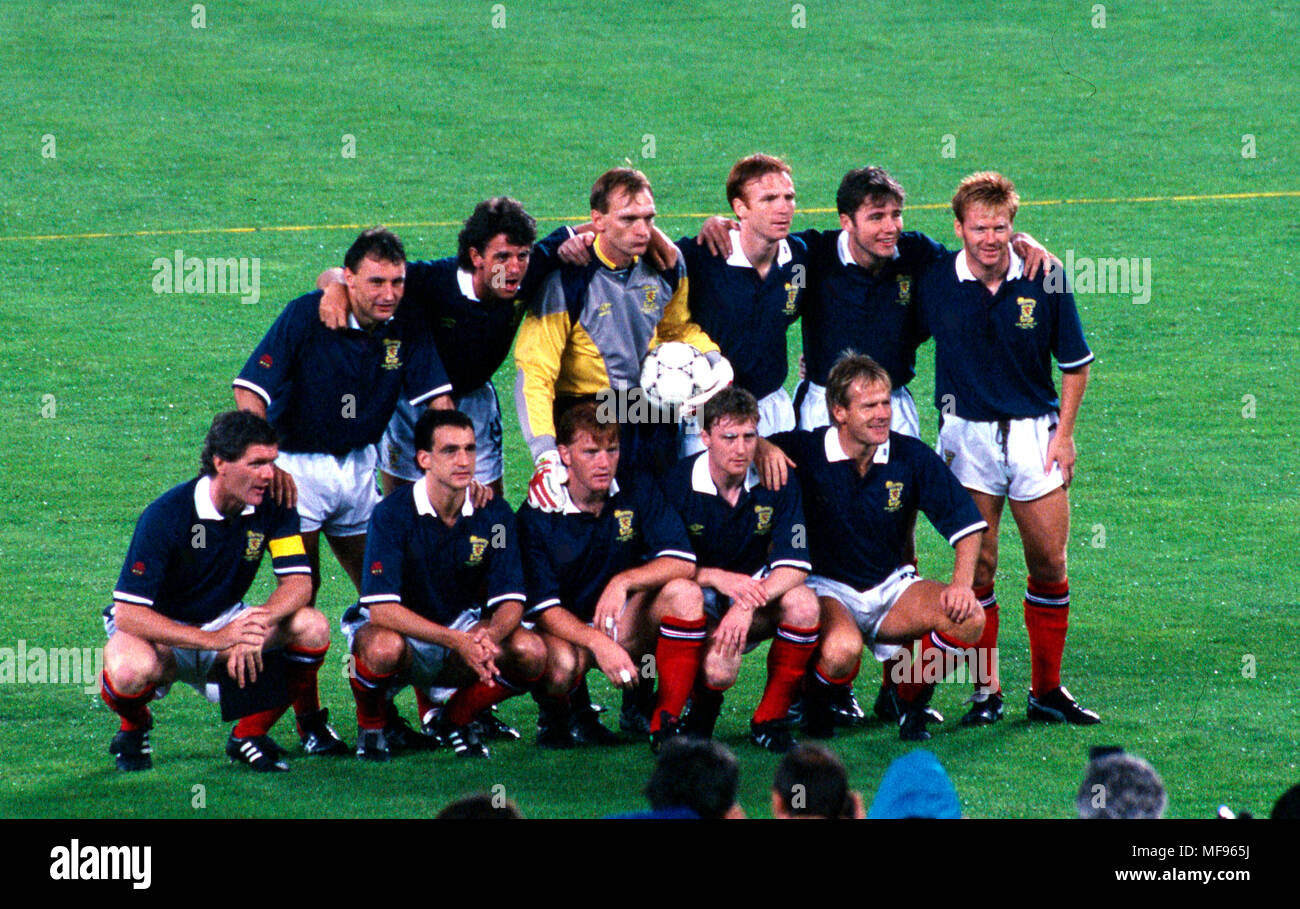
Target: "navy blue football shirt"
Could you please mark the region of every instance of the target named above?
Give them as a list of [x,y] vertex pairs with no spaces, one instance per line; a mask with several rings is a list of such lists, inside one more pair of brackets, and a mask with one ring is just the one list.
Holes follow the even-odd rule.
[[978,421],[1031,418],[1053,412],[1060,406],[1050,362],[1055,358],[1061,370],[1077,369],[1095,358],[1086,342],[1073,295],[1067,291],[1054,292],[1046,290],[1047,271],[1031,282],[1023,276],[1023,261],[1012,251],[1009,272],[995,295],[973,276],[963,250],[944,258],[925,274],[917,287],[921,334],[935,337],[935,405],[942,411],[949,410],[964,419]]
[[281,435],[280,449],[291,452],[326,453],[337,456],[379,442],[401,395],[414,407],[453,390],[430,337],[400,305],[395,315],[369,332],[361,329],[354,316],[349,315],[349,327],[338,332],[326,328],[319,318],[320,290],[290,301],[261,340],[232,384],[258,394],[267,403],[267,419]]
[[449,528],[436,512],[429,498],[425,479],[387,495],[375,508],[368,525],[360,601],[364,609],[381,602],[395,602],[432,622],[449,627],[463,611],[480,607],[489,613],[508,600],[524,602],[525,592],[514,514],[501,498],[494,498],[482,509],[475,509],[467,497],[455,524]]
[[665,497],[684,523],[699,566],[753,575],[762,568],[790,567],[807,572],[811,570],[799,483],[789,482],[778,491],[768,490],[758,482],[757,472],[751,467],[736,505],[732,506],[720,495],[709,471],[708,455],[706,451],[683,459],[663,479]]
[[904,550],[911,538],[912,515],[919,510],[953,546],[962,538],[987,527],[970,496],[935,452],[920,441],[891,431],[888,442],[877,448],[870,470],[861,477],[841,445],[835,425],[811,431],[784,432],[768,437],[797,464],[795,475],[801,486],[809,536],[813,572],[864,591],[878,585],[903,564]]
[[558,266],[557,249],[573,233],[568,228],[559,228],[533,246],[528,268],[513,301],[481,300],[474,292],[471,271],[460,268],[456,257],[408,263],[401,309],[410,308],[432,335],[438,354],[456,395],[463,395],[486,384],[509,355],[518,328],[534,295],[547,275]]
[[919,276],[945,253],[944,247],[919,232],[908,231],[900,233],[895,256],[873,273],[859,266],[850,256],[848,231],[804,231],[794,236],[803,239],[809,246],[811,262],[811,281],[803,302],[802,333],[807,377],[816,384],[826,386],[830,369],[847,349],[870,356],[888,370],[894,389],[905,387],[914,377],[916,349],[922,339],[918,337],[912,291]]
[[666,503],[653,480],[645,475],[630,477],[622,489],[616,480],[599,516],[581,511],[569,501],[562,513],[547,513],[526,504],[520,506],[518,520],[528,597],[528,616],[533,619],[549,607],[562,606],[582,621],[590,622],[601,594],[612,576],[661,556],[696,562],[682,522]]
[[[145,606],[170,619],[193,626],[205,625],[242,600],[256,576],[264,552],[269,549],[276,576],[311,572],[299,532],[298,512],[275,503],[268,494],[258,506],[246,506],[239,515],[227,517],[218,512],[210,497],[211,477],[202,476],[176,486],[151,503],[139,517],[113,596],[116,601]],[[113,614],[111,604],[104,615]]]
[[808,250],[805,241],[796,235],[780,241],[775,259],[764,278],[760,276],[741,250],[739,231],[731,231],[732,254],[728,257],[715,256],[693,238],[682,238],[676,244],[685,261],[688,279],[688,305],[692,318],[717,344],[734,369],[735,383],[761,398],[782,387],[788,374],[787,329],[799,317],[801,297],[807,281]]

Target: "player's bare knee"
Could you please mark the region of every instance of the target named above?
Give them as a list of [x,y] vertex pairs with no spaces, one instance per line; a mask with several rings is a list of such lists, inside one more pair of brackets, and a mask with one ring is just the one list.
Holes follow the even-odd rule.
[[819,623],[820,609],[816,594],[805,585],[797,585],[782,596],[780,602],[782,623],[798,628],[814,627]]
[[547,663],[547,649],[539,635],[526,629],[518,628],[504,642],[506,651],[512,664],[528,678],[537,678],[544,673]]
[[382,675],[390,674],[399,668],[405,652],[405,642],[401,636],[389,630],[372,628],[370,633],[358,637],[356,651],[356,655],[372,672]]
[[837,628],[822,637],[819,646],[816,665],[833,676],[838,677],[848,675],[860,661],[863,647],[863,642],[859,633],[854,629]]
[[580,664],[576,650],[566,642],[556,641],[546,647],[544,682],[548,693],[554,696],[560,696],[568,693],[578,682]]
[[701,588],[693,581],[678,578],[670,581],[665,585],[662,592],[667,612],[675,618],[688,621],[697,620],[703,617],[703,598]]
[[710,651],[706,655],[703,665],[704,676],[706,684],[717,690],[725,690],[734,685],[738,677],[740,665],[740,657],[727,657],[716,651]]
[[979,641],[985,626],[985,617],[983,609],[979,609],[964,621],[954,626],[950,633],[959,641],[964,644],[973,645]]
[[290,637],[292,643],[305,648],[316,650],[329,646],[331,629],[329,619],[319,610],[310,607],[306,607],[296,611],[290,619]]

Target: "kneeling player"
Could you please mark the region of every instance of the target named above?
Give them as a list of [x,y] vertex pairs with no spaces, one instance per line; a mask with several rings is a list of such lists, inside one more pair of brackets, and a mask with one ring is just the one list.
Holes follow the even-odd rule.
[[[126,561],[104,619],[109,638],[104,653],[102,698],[122,721],[110,747],[119,770],[133,771],[151,768],[151,700],[164,696],[175,681],[185,681],[213,701],[230,688],[219,684],[223,671],[252,698],[269,652],[283,650],[287,692],[262,693],[273,702],[239,720],[226,745],[227,756],[260,771],[288,771],[281,749],[267,733],[292,700],[303,747],[308,754],[338,754],[349,750],[328,724],[328,712],[320,708],[315,680],[330,640],[328,619],[310,606],[311,580],[296,512],[273,502],[267,494],[277,453],[277,433],[266,421],[248,412],[219,413],[210,427],[201,455],[202,475],[168,491],[148,506],[137,523]],[[242,601],[268,548],[278,584],[264,605],[248,607]]]
[[[770,483],[783,483],[785,461],[778,447],[795,462],[806,505],[813,571],[807,582],[818,594],[821,605],[821,639],[805,697],[806,722],[811,735],[833,735],[830,704],[837,692],[850,686],[858,671],[864,641],[882,662],[917,638],[923,638],[923,663],[934,649],[957,655],[979,639],[985,617],[971,587],[982,532],[986,526],[968,495],[935,453],[918,440],[892,432],[889,373],[869,357],[847,354],[832,367],[827,389],[832,425],[824,429],[777,434],[760,444],[761,472]],[[948,585],[921,579],[904,554],[918,509],[957,550],[952,580]],[[926,740],[927,707],[934,683],[909,682],[898,686],[900,735],[904,740]]]
[[742,655],[764,639],[775,638],[768,653],[768,682],[751,722],[751,740],[770,751],[785,752],[796,746],[786,718],[818,639],[818,598],[804,582],[810,569],[799,486],[790,482],[775,492],[760,485],[753,464],[760,418],[758,403],[750,392],[730,386],[717,394],[703,407],[700,440],[707,451],[683,459],[664,480],[667,499],[685,523],[699,565],[696,580],[703,590],[706,616],[710,627],[703,664],[683,728],[687,734],[710,738],[726,691],[737,681]]
[[476,440],[472,420],[460,411],[436,410],[423,412],[415,427],[417,458],[425,479],[392,492],[375,507],[368,529],[361,598],[343,617],[355,662],[350,682],[356,700],[359,735],[357,754],[362,760],[385,761],[390,755],[388,699],[407,683],[424,688],[443,686],[457,689],[430,732],[463,757],[489,757],[471,722],[479,712],[530,687],[542,676],[547,654],[539,636],[519,626],[525,597],[512,511],[499,497],[476,509],[466,494],[475,471]]
[[557,427],[557,451],[567,472],[565,507],[561,513],[548,513],[527,504],[518,513],[530,605],[529,614],[543,634],[548,653],[545,689],[540,695],[539,745],[564,748],[577,743],[611,744],[617,739],[588,711],[570,727],[568,695],[595,665],[619,688],[636,689],[644,658],[652,652],[658,685],[648,725],[652,749],[679,732],[679,718],[695,681],[705,636],[701,589],[692,581],[695,559],[681,522],[664,501],[651,477],[629,476],[627,490],[614,480],[620,457],[618,424],[599,422],[595,404],[581,403],[564,412]]

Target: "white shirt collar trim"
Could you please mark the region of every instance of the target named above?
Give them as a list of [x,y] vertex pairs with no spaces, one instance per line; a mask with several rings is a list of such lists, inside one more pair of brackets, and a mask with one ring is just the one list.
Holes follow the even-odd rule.
[[[847,230],[841,229],[837,241],[837,250],[841,263],[846,266],[859,264],[852,257],[849,248],[849,238]],[[896,244],[894,251],[890,258],[894,260],[901,258],[901,254]]]
[[[570,496],[567,495],[567,482],[566,485],[566,499],[563,512],[566,515],[583,513],[582,509],[578,508]],[[619,493],[619,486],[616,479],[611,481],[609,496],[611,498]]]
[[[849,456],[844,450],[839,439],[838,428],[833,424],[827,428],[824,438],[824,448],[827,460],[830,463],[849,460]],[[890,441],[888,440],[877,447],[873,456],[873,463],[884,464],[889,463]]]
[[458,268],[456,273],[458,286],[462,294],[467,298],[476,302],[480,302],[479,298],[476,294],[474,288],[472,272],[462,268]]
[[[698,455],[692,469],[691,484],[694,491],[704,494],[719,495],[717,487],[713,480],[709,469],[708,454],[707,450]],[[744,482],[745,492],[750,490],[760,481],[756,467],[752,463],[747,472]]]
[[[417,514],[423,516],[439,517],[429,497],[427,486],[427,479],[423,478],[414,484],[414,498]],[[461,511],[462,516],[471,516],[475,511],[467,491]]]
[[[211,476],[205,474],[197,481],[194,493],[194,504],[197,516],[201,520],[220,521],[226,517],[218,511],[211,497]],[[241,512],[241,516],[251,515],[256,509],[252,504],[246,504]]]
[[[745,268],[754,268],[753,264],[749,261],[742,249],[739,230],[730,230],[731,252],[726,261],[728,265]],[[776,258],[777,267],[782,267],[792,259],[792,251],[787,240],[783,239],[778,242]]]
[[[959,281],[973,281],[977,280],[968,263],[964,247],[957,255],[955,266],[957,276]],[[1024,262],[1013,249],[1009,249],[1010,258],[1008,271],[1004,280],[1015,280],[1021,278],[1024,273]]]

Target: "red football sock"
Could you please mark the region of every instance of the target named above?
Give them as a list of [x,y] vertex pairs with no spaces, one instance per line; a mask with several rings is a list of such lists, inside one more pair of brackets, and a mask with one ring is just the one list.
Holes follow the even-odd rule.
[[[999,609],[994,592],[994,584],[975,586],[973,591],[984,609],[985,623],[983,631],[971,654],[976,666],[975,691],[977,695],[1001,694],[1000,680],[994,684],[993,679],[997,678],[997,643],[999,623]],[[988,678],[979,678],[981,668],[987,670]]]
[[702,659],[706,632],[706,620],[702,617],[697,620],[684,620],[669,616],[661,622],[655,652],[656,672],[658,680],[658,689],[650,723],[651,732],[659,731],[661,710],[673,717],[679,717],[694,685]]
[[541,674],[531,679],[512,679],[503,673],[499,673],[487,682],[481,681],[458,689],[444,708],[442,716],[453,726],[462,726],[468,724],[482,711],[513,696],[521,694],[528,690],[541,678]]
[[1031,657],[1031,694],[1041,695],[1061,686],[1060,674],[1069,616],[1069,598],[1068,579],[1057,583],[1038,581],[1031,577],[1028,581],[1024,607],[1025,620],[1029,638]]
[[139,694],[131,696],[122,695],[114,688],[106,670],[102,672],[101,696],[106,705],[121,718],[121,731],[139,731],[152,729],[152,719],[149,704],[155,695],[156,686],[150,684]]
[[907,705],[928,703],[935,684],[946,677],[948,667],[953,666],[966,653],[966,648],[954,639],[935,631],[931,631],[923,636],[919,657],[908,680],[898,685],[898,697]]
[[288,704],[282,706],[261,711],[241,718],[232,731],[232,735],[237,738],[244,738],[268,734],[275,723],[288,709]]
[[374,672],[367,667],[360,657],[354,655],[352,672],[349,680],[356,704],[358,726],[362,729],[383,729],[386,724],[387,704],[386,694],[389,683],[393,680],[395,673],[383,675]]
[[798,688],[807,670],[808,663],[818,643],[819,626],[803,629],[783,624],[778,626],[767,656],[768,679],[761,699],[751,721],[757,724],[785,718],[798,692]]
[[287,666],[286,679],[289,696],[297,716],[303,716],[320,710],[320,706],[317,682],[317,676],[329,646],[313,649],[295,645],[286,648]]
[[436,710],[439,706],[429,696],[426,690],[414,685],[413,688],[417,704],[418,714],[422,722],[427,715],[432,711]]

